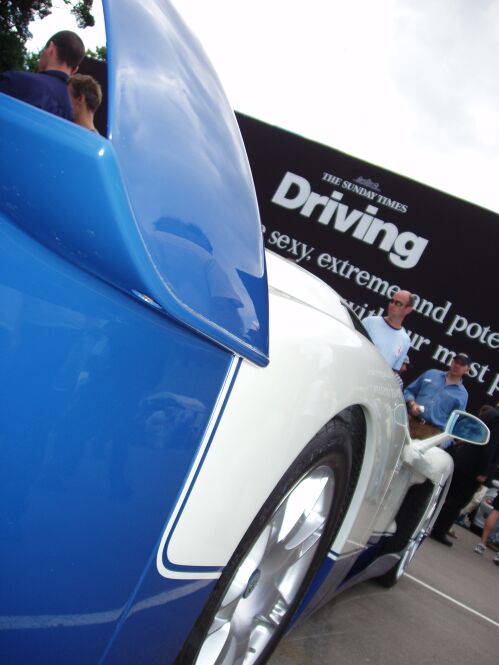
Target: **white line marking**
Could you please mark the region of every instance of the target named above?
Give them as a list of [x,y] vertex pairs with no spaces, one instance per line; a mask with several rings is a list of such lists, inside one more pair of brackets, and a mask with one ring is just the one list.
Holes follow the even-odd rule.
[[167,578],[178,579],[216,579],[220,577],[221,572],[182,571],[172,570],[166,567],[163,562],[163,552],[169,536],[171,532],[177,516],[183,507],[184,501],[186,496],[190,490],[208,444],[209,443],[217,421],[231,385],[233,377],[239,365],[239,357],[234,356],[231,361],[227,374],[219,394],[198,451],[191,468],[165,530],[156,557],[156,564],[159,574]]
[[462,608],[479,617],[487,621],[495,626],[499,627],[499,623],[462,603],[433,587],[410,575],[405,572],[404,576],[416,582],[426,588],[441,596]]

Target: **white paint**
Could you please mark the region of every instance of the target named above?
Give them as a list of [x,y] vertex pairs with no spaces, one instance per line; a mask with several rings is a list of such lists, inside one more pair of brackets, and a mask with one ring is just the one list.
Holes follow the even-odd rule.
[[324,281],[292,262],[266,249],[266,263],[269,283],[274,292],[279,292],[333,317],[351,327],[350,316],[335,291],[324,283]]
[[[307,276],[308,289],[317,288],[317,294],[309,296],[315,307],[310,307],[297,300],[297,289],[291,274],[287,275],[287,288],[281,279],[291,265],[270,259],[269,263],[270,293],[270,365],[263,369],[243,362],[208,453],[169,542],[167,552],[168,560],[177,565],[192,567],[221,567],[226,565],[249,525],[293,461],[324,424],[345,407],[355,404],[364,405],[368,424],[368,439],[364,466],[350,510],[334,546],[336,552],[351,548],[350,541],[366,544],[370,536],[372,523],[383,501],[396,467],[405,435],[404,428],[393,425],[393,410],[402,396],[392,372],[368,340],[354,330],[336,296],[331,291],[329,303],[318,293],[325,288],[323,283]],[[338,312],[339,320],[323,313],[325,307]],[[193,548],[193,533],[199,546]],[[301,271],[293,269],[301,278]]]
[[231,385],[232,380],[237,369],[239,360],[235,357],[230,366],[224,383],[221,390],[202,440],[197,454],[166,527],[157,553],[156,562],[158,571],[162,576],[175,579],[217,579],[221,574],[217,572],[201,572],[181,571],[170,569],[164,565],[163,557],[165,545],[171,532],[176,519],[182,508],[184,502],[189,491],[193,485],[196,474],[200,466],[203,456],[210,441],[218,418],[219,417]]

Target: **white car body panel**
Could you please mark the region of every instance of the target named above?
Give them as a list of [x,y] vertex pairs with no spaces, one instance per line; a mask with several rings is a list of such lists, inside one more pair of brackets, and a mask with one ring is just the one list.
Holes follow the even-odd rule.
[[[161,564],[165,545],[168,561],[176,566],[195,567],[224,567],[256,514],[292,462],[323,425],[344,408],[356,404],[363,406],[367,422],[366,452],[362,471],[350,509],[334,547],[342,550],[355,549],[366,544],[400,458],[406,434],[405,425],[396,422],[392,414],[404,401],[392,372],[368,340],[356,331],[338,296],[319,280],[285,260],[269,255],[271,364],[263,370],[243,361],[224,413],[195,482],[189,488],[189,497],[169,538],[164,537],[158,555],[158,568],[163,575],[169,576],[168,568]],[[203,545],[202,549],[192,547],[193,534]],[[218,524],[224,524],[224,530],[212,529],[215,517]],[[312,307],[297,298],[300,293],[311,302]],[[199,570],[192,573],[192,577],[200,577]]]

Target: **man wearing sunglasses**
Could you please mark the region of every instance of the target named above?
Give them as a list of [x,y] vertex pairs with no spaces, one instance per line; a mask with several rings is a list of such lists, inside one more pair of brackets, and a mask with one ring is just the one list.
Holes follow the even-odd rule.
[[397,292],[389,302],[386,316],[371,316],[364,318],[362,322],[375,345],[392,369],[398,374],[410,348],[410,339],[402,324],[406,316],[413,310],[414,298],[410,292],[402,290]]

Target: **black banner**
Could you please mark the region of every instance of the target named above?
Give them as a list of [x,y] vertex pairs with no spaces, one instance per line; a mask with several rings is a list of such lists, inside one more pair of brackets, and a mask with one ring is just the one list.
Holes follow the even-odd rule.
[[416,297],[415,309],[403,322],[411,338],[410,369],[402,376],[406,384],[428,368],[446,369],[455,353],[466,352],[474,359],[469,374],[464,380],[470,395],[467,410],[476,413],[482,404],[499,402],[499,376],[497,362],[499,335],[495,266],[499,236],[499,215],[343,153],[237,113],[254,178],[267,247],[306,268],[336,289],[360,318],[385,312],[388,299],[400,288],[410,290]]

